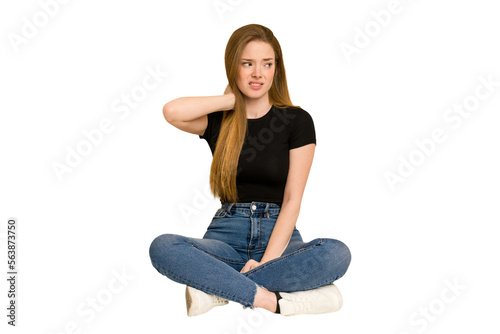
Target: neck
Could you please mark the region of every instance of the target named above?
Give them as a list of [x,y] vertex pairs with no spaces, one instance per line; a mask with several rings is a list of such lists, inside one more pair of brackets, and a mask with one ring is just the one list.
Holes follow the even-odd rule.
[[246,110],[247,118],[258,118],[267,113],[271,107],[272,105],[269,101],[268,95],[267,94],[261,98],[257,100],[251,99],[245,99],[246,105]]

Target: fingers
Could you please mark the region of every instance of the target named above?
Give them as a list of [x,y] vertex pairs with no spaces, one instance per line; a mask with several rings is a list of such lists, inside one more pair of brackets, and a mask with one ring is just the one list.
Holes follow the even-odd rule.
[[249,260],[244,266],[240,272],[243,273],[247,272],[247,271],[251,270],[251,266],[250,261],[254,261],[253,260]]
[[252,259],[248,260],[250,261],[247,261],[243,268],[241,269],[240,273],[244,273],[253,269],[259,266],[260,264],[260,263]]

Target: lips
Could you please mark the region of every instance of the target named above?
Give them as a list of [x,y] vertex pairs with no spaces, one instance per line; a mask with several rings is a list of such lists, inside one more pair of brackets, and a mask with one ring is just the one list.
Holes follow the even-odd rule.
[[264,85],[262,84],[264,83],[256,82],[253,81],[249,83],[249,85],[254,86],[256,87]]

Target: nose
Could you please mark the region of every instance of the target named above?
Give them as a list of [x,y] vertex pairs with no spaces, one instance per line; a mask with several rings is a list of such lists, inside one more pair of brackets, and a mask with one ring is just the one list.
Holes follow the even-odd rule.
[[257,77],[261,77],[261,69],[257,66],[255,67],[254,68],[254,72],[253,70],[252,76]]

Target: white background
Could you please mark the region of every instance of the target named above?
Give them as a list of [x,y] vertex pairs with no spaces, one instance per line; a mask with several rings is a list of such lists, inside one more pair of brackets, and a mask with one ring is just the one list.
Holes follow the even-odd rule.
[[[372,11],[379,12],[388,8],[390,1],[219,1],[231,8],[219,15],[212,0],[180,1],[84,1],[62,3],[49,19],[19,45],[12,44],[13,35],[21,37],[27,23],[44,17],[40,1],[2,2],[0,9],[2,35],[0,143],[1,147],[0,203],[2,267],[6,275],[6,228],[8,217],[18,218],[18,327],[6,326],[7,282],[1,279],[2,328],[21,333],[169,333],[173,332],[234,333],[318,332],[323,333],[446,333],[497,332],[500,294],[498,258],[500,246],[495,228],[499,221],[500,162],[498,158],[500,89],[498,85],[456,129],[443,119],[446,110],[473,97],[482,77],[500,82],[498,33],[500,24],[493,0],[456,1],[400,0],[399,9],[378,32]],[[344,307],[337,313],[283,317],[261,310],[250,311],[233,302],[194,318],[186,317],[184,287],[166,278],[153,269],[147,252],[151,241],[161,233],[173,233],[201,238],[220,202],[206,191],[212,155],[206,142],[166,123],[161,112],[163,104],[179,96],[222,95],[227,83],[223,59],[225,44],[234,30],[251,22],[269,26],[282,45],[292,102],[310,112],[316,125],[317,147],[297,225],[304,238],[329,237],[343,240],[352,250],[352,262],[347,274],[336,283],[344,297]],[[397,173],[401,158],[418,157],[416,140],[428,139],[437,127],[447,135],[420,164],[392,191],[383,173]],[[54,162],[65,164],[69,148],[75,149],[87,140],[83,133],[95,129],[107,118],[114,126],[79,164],[59,180],[53,168]],[[122,96],[140,88],[149,68],[169,73],[126,115],[114,111]],[[359,49],[348,58],[341,50],[342,42],[355,46],[356,37]],[[361,45],[360,29],[372,28],[368,45]],[[115,281],[116,272],[124,272],[125,281]],[[95,311],[88,304],[94,297],[99,311]]]

